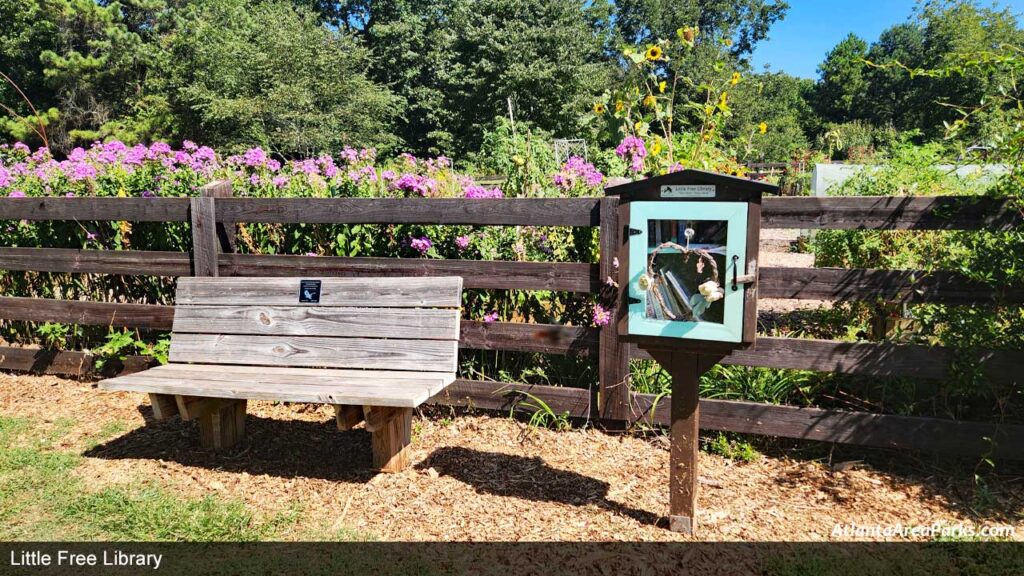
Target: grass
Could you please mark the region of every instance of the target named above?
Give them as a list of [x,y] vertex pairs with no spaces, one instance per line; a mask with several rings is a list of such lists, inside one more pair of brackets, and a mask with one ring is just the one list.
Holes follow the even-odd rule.
[[[269,514],[257,514],[240,501],[218,496],[183,498],[173,487],[141,482],[123,483],[95,488],[74,473],[84,460],[79,454],[83,447],[61,447],[60,443],[74,425],[74,421],[58,419],[48,426],[23,419],[0,416],[0,541],[32,540],[125,541],[248,541],[281,539],[286,535],[299,539],[364,540],[372,537],[343,527],[314,529],[307,533],[297,529],[303,510],[295,502],[284,510]],[[89,447],[124,432],[128,427],[123,421],[103,423],[99,431],[83,440],[84,446]]]

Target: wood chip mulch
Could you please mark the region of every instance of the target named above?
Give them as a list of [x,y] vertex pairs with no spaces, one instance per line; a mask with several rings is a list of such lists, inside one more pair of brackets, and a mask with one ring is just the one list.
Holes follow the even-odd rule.
[[[661,541],[690,539],[664,529],[667,510],[668,454],[665,438],[647,438],[588,429],[560,432],[536,429],[520,442],[523,423],[500,416],[434,413],[414,420],[413,468],[387,476],[370,470],[370,435],[363,430],[337,432],[330,407],[249,402],[248,439],[236,449],[218,455],[200,449],[194,424],[173,420],[145,425],[152,414],[145,395],[100,391],[91,384],[52,377],[0,374],[0,414],[49,423],[72,422],[58,446],[83,454],[86,460],[76,471],[93,488],[128,483],[161,485],[195,497],[211,494],[238,499],[257,512],[271,514],[299,507],[302,517],[282,538],[309,538],[347,530],[384,540],[497,541]],[[1016,539],[1024,539],[1020,492],[1007,501],[999,518],[978,518],[945,477],[850,465],[838,466],[783,456],[765,456],[748,465],[701,452],[697,539],[712,541],[827,541],[836,524],[880,525],[949,523],[1018,525]],[[126,430],[96,447],[84,449],[103,427],[119,423]]]

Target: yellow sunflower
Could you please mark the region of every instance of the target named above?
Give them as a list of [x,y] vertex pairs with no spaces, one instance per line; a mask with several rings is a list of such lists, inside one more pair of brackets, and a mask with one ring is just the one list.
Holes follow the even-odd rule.
[[617,100],[615,104],[615,113],[619,113],[623,111],[625,107],[625,103],[621,100]]
[[660,81],[658,85],[658,89],[660,93],[664,93],[666,89],[667,85],[666,81]]
[[662,149],[661,140],[656,140],[651,146],[650,152],[652,156],[657,156],[661,153]]
[[661,59],[663,55],[663,51],[661,47],[654,45],[648,47],[645,53],[645,58],[649,61],[656,61]]
[[649,108],[654,108],[656,104],[657,100],[654,95],[648,95],[643,99],[642,104]]
[[604,103],[598,102],[593,104],[593,112],[598,115],[604,114],[606,111],[606,107]]
[[741,76],[739,72],[733,72],[730,82],[731,85],[735,85],[739,83]]
[[768,127],[767,123],[763,121],[758,125],[759,134],[766,134]]

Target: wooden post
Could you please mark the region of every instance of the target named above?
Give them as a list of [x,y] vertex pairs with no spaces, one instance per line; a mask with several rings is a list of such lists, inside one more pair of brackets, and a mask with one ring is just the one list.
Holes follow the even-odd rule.
[[190,201],[193,245],[192,253],[193,259],[193,275],[214,277],[218,276],[218,251],[219,243],[216,232],[215,211],[214,198],[192,197]]
[[697,467],[699,432],[699,380],[703,366],[701,357],[695,354],[671,350],[653,350],[649,353],[669,372],[672,379],[671,391],[670,428],[671,435],[670,458],[670,503],[669,526],[672,531],[693,534],[695,527],[695,501],[697,485]]
[[618,281],[619,273],[615,266],[621,243],[621,233],[618,215],[619,198],[614,196],[603,198],[600,203],[599,254],[599,292],[602,302],[615,302],[614,316],[609,324],[601,328],[598,353],[599,377],[598,411],[607,425],[621,426],[630,419],[629,360],[627,346],[620,340],[617,329],[617,319],[624,311],[621,296],[614,287],[608,285],[608,278]]
[[411,427],[412,408],[375,407],[365,406],[364,410],[366,429],[371,432],[371,440],[373,456],[373,466],[383,472],[399,472],[409,467],[409,446],[411,442]]
[[245,437],[246,411],[247,400],[222,399],[198,416],[198,422],[200,433],[200,444],[204,449],[219,450],[231,448]]
[[[225,222],[216,224],[216,232],[221,251],[227,253],[234,253],[236,250],[236,227],[234,223],[227,223]],[[231,182],[226,180],[222,180],[209,183],[200,188],[200,195],[204,198],[230,198],[233,194]]]

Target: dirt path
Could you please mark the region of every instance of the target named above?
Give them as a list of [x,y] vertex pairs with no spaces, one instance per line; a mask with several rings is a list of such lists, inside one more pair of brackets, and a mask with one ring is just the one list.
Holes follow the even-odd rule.
[[[63,422],[59,449],[85,455],[84,463],[74,471],[93,489],[128,483],[165,486],[192,498],[212,494],[243,501],[251,510],[273,514],[298,506],[302,513],[288,538],[303,538],[345,530],[381,540],[606,540],[649,541],[686,539],[663,528],[659,519],[667,513],[668,454],[663,440],[613,435],[594,430],[560,432],[537,430],[520,442],[523,425],[507,418],[476,415],[417,417],[414,426],[414,468],[400,474],[378,475],[369,469],[369,435],[364,431],[338,432],[326,407],[286,406],[257,401],[249,404],[249,440],[236,450],[217,455],[200,450],[194,425],[176,420],[143,426],[150,410],[142,394],[98,392],[90,384],[55,378],[0,374],[0,414],[47,424]],[[819,462],[767,456],[745,465],[712,454],[700,454],[699,540],[828,540],[836,524],[889,525],[976,523],[945,477],[922,478],[866,469],[835,470]],[[93,450],[84,448],[100,429],[118,430]],[[1016,518],[1017,538],[1024,537],[1019,509]],[[1012,503],[1003,503],[995,509],[1012,510]]]

